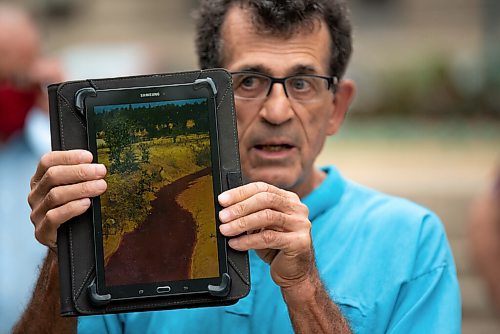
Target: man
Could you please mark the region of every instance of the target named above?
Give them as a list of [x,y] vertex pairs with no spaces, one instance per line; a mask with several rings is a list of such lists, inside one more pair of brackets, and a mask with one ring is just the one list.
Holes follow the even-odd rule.
[[36,167],[37,162],[44,153],[50,151],[50,138],[46,96],[42,88],[43,83],[61,80],[58,64],[53,60],[42,58],[40,54],[40,39],[37,28],[28,14],[21,9],[10,5],[0,4],[0,287],[0,333],[9,332],[28,302],[38,272],[38,268],[46,253],[46,248],[34,241],[32,227],[27,224],[30,209],[26,202],[26,197],[29,191],[28,183]]
[[[343,179],[334,167],[316,169],[313,164],[327,137],[338,131],[355,91],[354,82],[342,78],[351,52],[351,30],[344,5],[341,1],[221,1],[202,1],[198,24],[198,51],[202,67],[224,66],[233,74],[242,167],[247,185],[222,193],[217,200],[224,208],[220,213],[221,233],[231,238],[228,245],[238,250],[250,250],[252,289],[249,295],[234,306],[87,317],[78,318],[78,331],[82,333],[107,333],[166,332],[178,333],[236,331],[240,333],[311,333],[315,332],[336,333],[407,333],[411,332],[454,333],[460,331],[460,299],[454,264],[442,225],[434,214],[405,200],[389,197]],[[101,195],[107,186],[102,179],[106,172],[103,166],[93,164],[90,152],[79,151],[55,152],[43,157],[33,178],[29,200],[38,240],[55,250],[57,226],[90,208],[89,197]],[[53,314],[41,316],[35,305],[42,300],[50,300],[50,306],[57,302],[56,257],[51,251],[33,301],[18,328],[19,332],[28,331],[37,317],[36,328],[54,332],[59,328],[75,328],[75,320],[62,320]]]

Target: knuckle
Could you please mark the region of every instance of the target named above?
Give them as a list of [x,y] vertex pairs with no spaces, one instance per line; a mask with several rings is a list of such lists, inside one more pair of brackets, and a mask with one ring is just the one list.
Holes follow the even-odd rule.
[[30,179],[30,189],[33,189],[36,185],[35,176],[32,176]]
[[309,233],[299,233],[296,239],[296,243],[300,250],[301,249],[309,249],[311,246],[311,238]]
[[48,244],[47,239],[45,233],[45,229],[43,225],[44,224],[41,224],[37,226],[36,225],[34,235],[35,233],[35,239],[41,244],[46,245]]
[[306,219],[301,219],[297,220],[297,226],[299,230],[298,231],[299,233],[303,233],[307,236],[305,237],[309,237],[312,229],[312,225],[310,221]]
[[49,153],[45,153],[41,158],[39,164],[40,167],[44,170],[48,169],[51,165],[52,159],[52,152],[47,152]]
[[238,190],[238,197],[241,198],[246,198],[246,194],[245,187],[239,187]]
[[276,199],[276,195],[272,193],[267,192],[265,193],[264,194],[266,203],[267,203],[272,206],[273,205],[275,205],[277,200]]
[[68,165],[73,164],[73,156],[74,158],[75,151],[71,150],[69,151],[64,151],[60,153],[62,153],[61,158],[63,164]]
[[255,192],[257,192],[257,193],[261,191],[262,189],[262,182],[259,181],[252,184],[252,185],[254,188]]
[[287,197],[282,200],[283,202],[283,206],[287,208],[285,209],[289,212],[297,212],[298,209],[299,213],[301,209],[299,208],[303,205],[300,202],[298,203],[295,201]]
[[36,226],[37,226],[37,218],[38,216],[34,210],[30,213],[30,219],[33,225]]
[[245,204],[241,203],[240,203],[234,207],[233,212],[235,215],[239,217],[244,216],[246,207]]
[[33,209],[35,203],[34,202],[34,198],[33,191],[30,191],[29,195],[28,193],[27,201],[31,209]]
[[58,194],[55,188],[52,188],[47,194],[45,198],[45,201],[48,207],[50,207],[55,206],[58,202],[59,195]]
[[293,199],[295,201],[296,201],[302,204],[302,201],[301,203],[300,198],[296,193],[288,191],[290,192],[288,192],[290,195],[292,200]]
[[285,230],[286,220],[286,216],[283,214],[279,213],[276,220],[278,225],[280,229]]
[[45,224],[42,225],[48,225],[52,226],[57,224],[57,218],[58,216],[54,210],[49,210],[45,215]]
[[305,221],[307,225],[307,229],[308,233],[310,233],[312,229],[312,224],[310,220],[306,219]]
[[270,230],[265,230],[261,232],[262,238],[265,244],[272,244],[276,241],[277,237],[276,233],[274,231]]
[[300,218],[300,220],[299,220],[303,227],[303,230],[307,232],[308,234],[311,231],[312,227],[312,223],[306,218]]
[[308,217],[309,215],[309,210],[307,206],[304,204],[302,203],[301,202],[299,207],[305,217]]
[[87,170],[84,166],[78,166],[78,168],[76,168],[75,173],[78,180],[86,180],[88,175]]
[[55,167],[49,167],[46,172],[42,179],[43,180],[49,184],[54,184],[54,182],[57,177],[57,168]]
[[243,230],[247,230],[246,229],[248,225],[247,222],[245,218],[241,218],[237,220],[237,224],[239,229]]
[[88,182],[87,184],[86,182],[84,183],[79,184],[78,189],[78,190],[80,197],[86,197],[91,191],[91,187]]
[[263,212],[263,219],[269,222],[273,222],[275,217],[275,214],[273,210],[269,209],[265,209]]
[[269,185],[267,183],[260,181],[259,181],[255,183],[255,184],[257,191],[263,192],[267,192],[269,189]]
[[35,228],[35,230],[34,234],[35,238],[40,244],[44,244],[43,239],[42,240],[41,235],[38,228]]

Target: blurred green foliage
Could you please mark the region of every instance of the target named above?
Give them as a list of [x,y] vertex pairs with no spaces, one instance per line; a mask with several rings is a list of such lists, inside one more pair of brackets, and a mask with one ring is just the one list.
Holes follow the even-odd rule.
[[[373,87],[377,93],[377,98],[372,100],[369,104],[361,102],[352,108],[352,117],[359,118],[378,116],[410,116],[426,118],[445,118],[449,117],[482,118],[500,120],[500,64],[480,65],[462,70],[455,64],[447,58],[435,57],[423,61],[418,64],[411,64],[404,68],[386,69],[379,75],[376,81],[377,87]],[[362,100],[363,96],[357,97]]]

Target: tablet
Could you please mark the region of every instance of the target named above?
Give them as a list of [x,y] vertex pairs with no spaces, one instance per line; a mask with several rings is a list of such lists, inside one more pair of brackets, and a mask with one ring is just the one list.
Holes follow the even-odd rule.
[[94,162],[104,164],[107,169],[106,181],[108,185],[107,191],[92,201],[95,246],[96,270],[95,290],[92,295],[95,302],[188,294],[219,292],[227,273],[226,239],[219,232],[218,212],[220,208],[216,200],[221,191],[221,182],[215,107],[216,88],[210,77],[186,84],[96,90],[85,98],[89,150],[94,154]]

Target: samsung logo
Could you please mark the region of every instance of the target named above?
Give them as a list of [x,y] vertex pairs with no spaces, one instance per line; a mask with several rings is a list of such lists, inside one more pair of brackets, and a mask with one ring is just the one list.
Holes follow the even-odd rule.
[[141,98],[148,97],[156,97],[160,96],[160,93],[158,92],[153,92],[151,93],[141,93],[140,96]]

